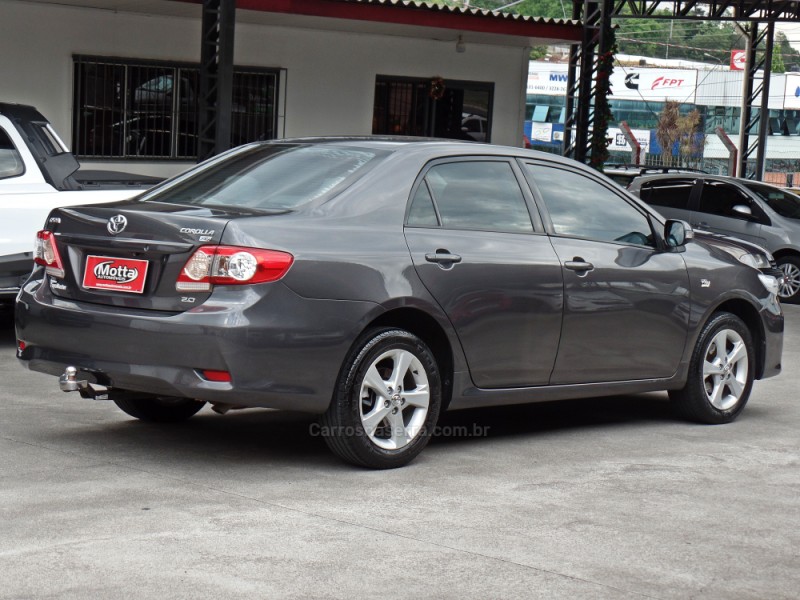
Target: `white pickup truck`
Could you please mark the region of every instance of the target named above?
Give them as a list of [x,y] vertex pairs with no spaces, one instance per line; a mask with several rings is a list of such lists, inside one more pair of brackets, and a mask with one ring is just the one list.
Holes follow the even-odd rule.
[[0,308],[8,308],[32,268],[32,254],[36,232],[44,227],[46,217],[53,208],[72,205],[108,202],[129,198],[161,181],[157,178],[105,171],[79,171],[79,164],[47,120],[34,107],[0,102]]

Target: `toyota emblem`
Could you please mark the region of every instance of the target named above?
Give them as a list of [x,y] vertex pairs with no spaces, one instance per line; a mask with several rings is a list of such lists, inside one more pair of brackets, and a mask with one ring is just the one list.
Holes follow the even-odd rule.
[[115,215],[108,220],[107,225],[107,229],[110,234],[115,235],[119,234],[126,228],[127,224],[127,220],[125,216],[121,215]]

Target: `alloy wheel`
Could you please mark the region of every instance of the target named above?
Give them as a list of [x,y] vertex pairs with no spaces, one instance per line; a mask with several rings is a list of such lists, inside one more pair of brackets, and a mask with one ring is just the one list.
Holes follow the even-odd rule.
[[718,410],[728,410],[739,402],[746,387],[748,379],[749,365],[747,347],[741,335],[732,329],[723,329],[716,334],[706,349],[703,365],[703,384],[708,402]]
[[360,390],[360,414],[364,432],[375,445],[386,450],[398,450],[410,444],[421,431],[427,417],[430,400],[430,390],[427,374],[418,358],[405,349],[393,349],[383,353],[375,359],[365,373]]
[[778,296],[783,299],[792,297],[800,291],[800,268],[796,265],[790,262],[785,262],[778,266],[783,272],[783,278],[780,282]]

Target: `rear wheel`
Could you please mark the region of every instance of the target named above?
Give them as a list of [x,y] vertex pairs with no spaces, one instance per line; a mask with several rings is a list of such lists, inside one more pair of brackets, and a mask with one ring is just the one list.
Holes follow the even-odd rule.
[[376,329],[368,332],[360,339],[343,366],[330,407],[321,420],[322,432],[328,445],[340,458],[357,465],[380,469],[393,468],[405,465],[418,455],[428,443],[438,418],[441,402],[441,378],[434,355],[421,339],[406,331],[395,329]]
[[123,411],[134,418],[150,422],[176,422],[183,421],[193,416],[204,406],[205,402],[184,398],[157,397],[149,398],[121,399],[113,399],[114,403]]
[[740,319],[732,314],[723,312],[712,317],[701,332],[692,356],[686,385],[682,390],[670,391],[670,397],[681,414],[694,421],[712,424],[728,423],[737,418],[748,401],[754,377],[755,356],[751,333]]
[[781,301],[789,303],[797,303],[800,299],[800,258],[793,256],[785,256],[777,259],[777,266],[783,273],[783,280],[780,282],[778,294]]

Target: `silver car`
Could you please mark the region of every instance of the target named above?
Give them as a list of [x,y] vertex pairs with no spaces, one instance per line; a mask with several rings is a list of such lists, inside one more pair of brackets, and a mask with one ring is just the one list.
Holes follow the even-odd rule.
[[667,217],[688,221],[693,228],[736,237],[756,243],[771,252],[783,274],[779,294],[782,301],[797,303],[800,299],[800,196],[783,189],[760,182],[713,175],[672,173],[635,178],[628,189]]

